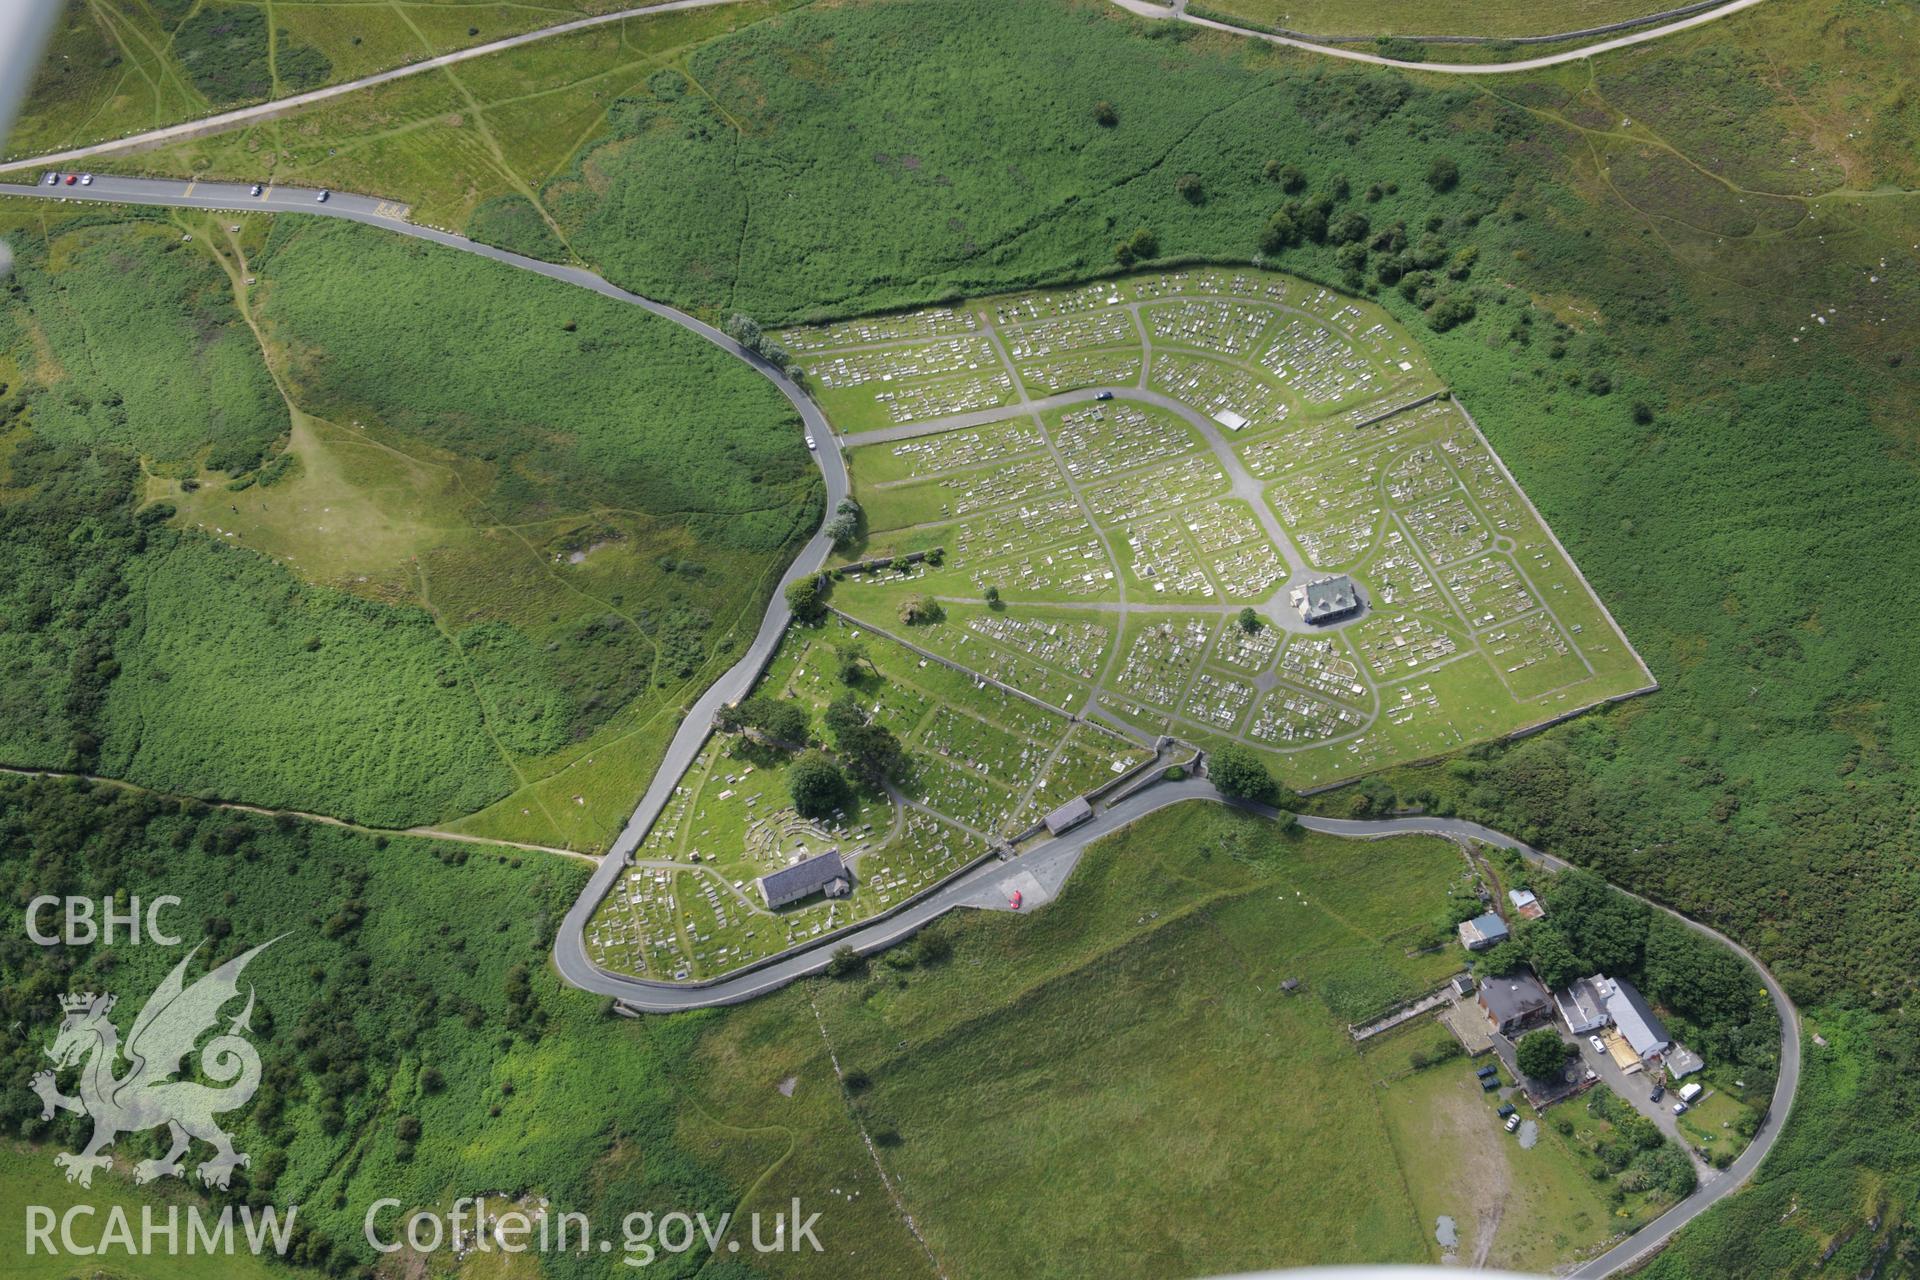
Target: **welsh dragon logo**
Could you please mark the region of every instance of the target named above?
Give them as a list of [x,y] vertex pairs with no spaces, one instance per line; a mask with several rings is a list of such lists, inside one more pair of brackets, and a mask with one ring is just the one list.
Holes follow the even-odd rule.
[[[198,1166],[198,1175],[207,1185],[228,1188],[233,1168],[250,1164],[213,1117],[245,1105],[257,1090],[262,1076],[260,1057],[246,1037],[255,997],[249,985],[245,1006],[226,1028],[200,1050],[200,1073],[224,1088],[174,1078],[202,1035],[216,1026],[222,1008],[238,997],[240,973],[271,941],[239,955],[187,986],[184,973],[204,942],[188,953],[153,993],[137,1017],[123,1047],[109,1015],[117,1000],[112,994],[76,994],[60,997],[65,1016],[47,1054],[57,1066],[34,1077],[30,1085],[43,1102],[42,1119],[51,1119],[57,1109],[81,1113],[95,1122],[92,1137],[80,1154],[61,1153],[54,1158],[69,1180],[90,1187],[94,1171],[112,1163],[105,1151],[120,1135],[166,1126],[173,1144],[164,1158],[141,1160],[134,1171],[137,1183],[183,1174],[182,1158],[196,1139],[215,1148]],[[79,1064],[78,1096],[61,1095],[56,1082],[58,1072]],[[128,1069],[116,1076],[117,1061],[123,1059]]]

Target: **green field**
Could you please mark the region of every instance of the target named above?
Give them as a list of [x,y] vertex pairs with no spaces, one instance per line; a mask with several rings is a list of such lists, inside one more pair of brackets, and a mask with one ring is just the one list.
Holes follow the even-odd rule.
[[[21,679],[10,681],[5,761],[105,773],[169,792],[326,813],[385,828],[453,822],[478,835],[597,848],[625,818],[687,696],[729,660],[799,534],[814,522],[814,481],[791,409],[759,376],[673,325],[563,286],[342,225],[86,214],[54,222],[14,214],[21,257],[4,327],[10,543],[30,570],[9,587],[4,648]],[[89,514],[109,531],[90,545],[71,534]]]

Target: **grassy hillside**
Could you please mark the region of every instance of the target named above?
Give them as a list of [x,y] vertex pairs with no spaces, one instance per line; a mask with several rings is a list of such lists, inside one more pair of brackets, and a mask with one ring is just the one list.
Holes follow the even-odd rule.
[[675,326],[603,299],[446,251],[423,251],[358,228],[90,214],[48,224],[16,218],[20,264],[0,322],[6,427],[4,532],[25,572],[8,580],[0,641],[10,672],[0,760],[113,774],[167,791],[330,813],[386,828],[463,819],[489,835],[593,847],[617,827],[652,767],[685,696],[731,659],[795,542],[817,518],[814,480],[791,409],[761,377]]

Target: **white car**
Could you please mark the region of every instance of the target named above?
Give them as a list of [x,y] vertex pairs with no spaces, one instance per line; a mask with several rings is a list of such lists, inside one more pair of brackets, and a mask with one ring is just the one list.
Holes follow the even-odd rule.
[[806,447],[810,450],[817,450],[817,442],[814,436],[809,433],[804,436]]
[[85,186],[91,186],[94,180],[93,175],[89,174],[83,174],[80,179],[80,185]]
[[59,186],[60,176],[57,172],[50,172],[45,179],[45,185],[52,186]]
[[1594,1036],[1589,1036],[1589,1042],[1595,1053],[1604,1055],[1606,1051],[1605,1043],[1596,1035]]
[[321,190],[316,197],[316,202],[324,203],[330,198],[330,191],[326,190]]

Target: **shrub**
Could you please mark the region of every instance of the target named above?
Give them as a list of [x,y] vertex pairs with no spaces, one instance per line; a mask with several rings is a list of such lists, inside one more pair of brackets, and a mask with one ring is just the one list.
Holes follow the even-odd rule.
[[1209,759],[1208,773],[1216,788],[1225,796],[1271,804],[1278,798],[1279,788],[1263,761],[1250,749],[1236,744],[1227,744],[1215,751]]
[[850,796],[848,784],[839,767],[822,752],[812,751],[801,756],[788,770],[788,786],[793,805],[798,813],[808,818],[823,818],[844,807]]

